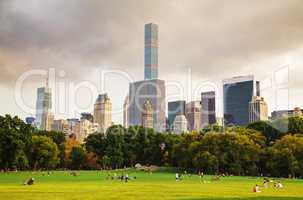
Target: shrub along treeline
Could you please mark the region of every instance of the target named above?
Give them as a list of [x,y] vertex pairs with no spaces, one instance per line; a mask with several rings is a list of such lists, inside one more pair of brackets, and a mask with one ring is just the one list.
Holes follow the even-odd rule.
[[151,129],[146,129],[140,126],[127,128],[117,125],[110,127],[105,135],[97,133],[89,135],[83,144],[79,144],[74,138],[66,138],[62,132],[49,132],[36,130],[31,126],[26,124],[17,117],[5,116],[0,116],[0,169],[5,170],[21,169],[19,170],[60,169],[66,168],[73,169],[109,169],[127,167],[131,167],[138,163],[145,165],[172,166],[184,169],[199,170],[212,174],[223,173],[237,175],[257,175],[284,177],[303,177],[303,118],[296,117],[281,119],[271,122],[257,122],[250,124],[246,127],[228,127],[224,129],[218,126],[212,126],[197,132],[179,135],[168,133],[158,133]]

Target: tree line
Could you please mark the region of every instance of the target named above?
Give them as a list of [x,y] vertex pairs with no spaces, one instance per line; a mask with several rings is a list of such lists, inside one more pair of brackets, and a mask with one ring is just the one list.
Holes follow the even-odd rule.
[[66,138],[63,132],[55,132],[39,131],[27,124],[17,117],[5,116],[0,116],[0,169],[7,170],[72,169],[110,169],[128,167],[132,167],[138,163],[142,165],[152,165],[174,167],[186,170],[201,171],[211,174],[217,174],[221,173],[237,175],[242,175],[288,177],[303,177],[303,118],[297,117],[284,118],[269,122],[253,122],[246,127],[221,127],[216,125],[210,126],[198,132],[194,132],[178,135],[171,133],[160,133],[153,130],[139,126],[125,128],[119,125],[114,125],[107,130],[106,134],[98,133],[92,134],[87,137],[83,144],[79,144],[75,138]]

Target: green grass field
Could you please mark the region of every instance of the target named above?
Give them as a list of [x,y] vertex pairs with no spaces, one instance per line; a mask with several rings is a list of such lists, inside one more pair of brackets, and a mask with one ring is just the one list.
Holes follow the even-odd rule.
[[[262,178],[242,177],[227,177],[223,178],[219,181],[211,182],[211,176],[205,176],[202,182],[198,176],[184,177],[182,181],[176,182],[174,173],[162,172],[155,172],[151,174],[143,172],[137,172],[133,171],[129,172],[130,176],[136,176],[137,180],[132,180],[127,183],[116,180],[106,180],[108,172],[86,171],[81,171],[78,176],[72,176],[67,172],[52,172],[51,176],[45,175],[39,172],[0,173],[0,200],[72,200],[121,199],[125,200],[134,199],[172,199],[187,200],[210,199],[227,200],[232,199],[255,200],[263,199],[268,200],[296,200],[303,199],[303,180],[282,180],[284,187],[283,189],[269,188],[265,189],[261,188],[262,193],[252,193],[252,187],[257,183],[262,184]],[[24,186],[23,181],[30,177],[35,177],[35,184],[31,186]],[[119,176],[122,172],[116,172]]]

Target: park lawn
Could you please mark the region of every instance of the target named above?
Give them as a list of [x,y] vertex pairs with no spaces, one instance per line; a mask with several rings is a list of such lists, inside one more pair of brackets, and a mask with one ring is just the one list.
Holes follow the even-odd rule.
[[[303,199],[303,180],[291,180],[283,179],[284,189],[266,188],[261,188],[262,193],[252,193],[252,187],[257,183],[262,184],[262,178],[246,177],[223,177],[220,181],[212,182],[210,175],[203,178],[204,182],[196,175],[190,176],[184,176],[182,181],[176,182],[174,173],[164,172],[155,172],[151,174],[144,172],[129,171],[130,176],[136,176],[137,180],[132,180],[127,183],[116,180],[105,180],[109,172],[91,171],[80,171],[78,176],[72,176],[67,172],[57,171],[51,173],[48,177],[47,173],[33,172],[0,173],[0,200],[76,200],[121,199],[126,200],[137,199],[156,200],[169,199],[188,200],[209,199],[228,200],[232,199],[255,200],[265,199],[266,200],[299,200]],[[25,186],[21,184],[29,177],[35,178],[35,184],[32,186]],[[116,174],[121,175],[120,170]]]

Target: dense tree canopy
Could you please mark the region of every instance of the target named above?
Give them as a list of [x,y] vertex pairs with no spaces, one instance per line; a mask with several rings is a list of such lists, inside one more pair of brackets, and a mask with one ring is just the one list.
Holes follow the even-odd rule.
[[303,119],[299,117],[284,118],[269,122],[254,122],[245,127],[230,127],[210,126],[200,131],[179,135],[171,133],[158,133],[152,129],[136,126],[125,128],[119,125],[114,125],[107,130],[106,134],[98,133],[89,135],[82,144],[60,132],[38,131],[18,118],[7,115],[0,118],[0,169],[45,169],[66,167],[72,169],[91,169],[132,167],[136,164],[177,167],[185,170],[202,171],[206,173],[215,174],[221,173],[239,175],[255,175],[293,177],[303,177]]

